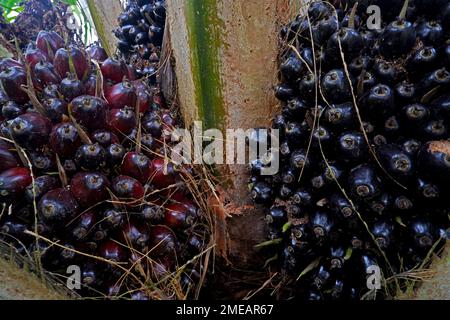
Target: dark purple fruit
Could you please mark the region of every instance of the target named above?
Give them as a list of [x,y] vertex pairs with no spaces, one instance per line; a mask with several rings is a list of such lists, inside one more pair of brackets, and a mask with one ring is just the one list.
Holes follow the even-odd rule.
[[119,228],[125,223],[126,219],[126,213],[116,209],[108,209],[103,212],[103,216],[101,221],[102,227],[106,230],[115,230]]
[[38,49],[39,49],[43,52],[44,52],[52,61],[58,49],[64,47],[64,40],[56,32],[50,31],[40,31],[36,39],[36,45]]
[[424,44],[428,46],[429,45],[439,45],[443,41],[444,35],[444,31],[440,23],[434,20],[430,21],[421,22],[417,28],[417,35]]
[[294,98],[295,93],[294,91],[289,85],[285,84],[282,84],[275,87],[275,95],[278,100],[283,101],[287,101],[293,98]]
[[12,200],[19,200],[22,196],[26,188],[32,181],[29,169],[18,167],[14,168],[8,169],[0,174],[0,198],[2,202],[9,202]]
[[344,71],[339,69],[335,69],[327,73],[322,79],[321,84],[321,88],[324,96],[327,101],[332,104],[337,104],[347,102],[351,97],[351,92],[349,83]]
[[348,179],[348,185],[350,189],[351,194],[355,197],[361,199],[369,199],[373,198],[379,194],[381,190],[381,180],[377,175],[373,167],[367,164],[363,164],[351,170]]
[[346,61],[350,62],[358,56],[361,52],[363,48],[363,41],[360,33],[352,28],[344,27],[334,33],[329,39],[327,45],[327,54],[329,54],[329,57],[335,61],[341,61],[341,47]]
[[252,187],[251,192],[251,197],[255,203],[259,204],[268,203],[273,200],[273,190],[271,186],[265,182],[261,181],[260,182],[256,182]]
[[85,89],[83,83],[79,80],[77,79],[76,75],[72,74],[70,74],[70,75],[62,80],[60,84],[60,92],[68,103],[69,102],[71,101],[75,98],[81,96],[85,93]]
[[173,256],[177,252],[178,242],[175,235],[168,227],[164,226],[151,226],[150,229],[150,242],[149,249],[151,250],[153,255],[160,257],[169,256]]
[[110,146],[106,147],[106,156],[107,166],[110,168],[115,168],[119,166],[121,164],[126,153],[125,149],[122,145],[118,144],[111,144]]
[[46,111],[46,114],[51,121],[55,124],[62,122],[65,117],[67,117],[68,113],[68,106],[66,102],[60,99],[54,98],[49,98],[49,99],[44,100],[43,105]]
[[127,73],[127,68],[125,63],[121,61],[111,58],[107,58],[103,63],[101,67],[101,69],[103,76],[107,79],[111,80],[116,83],[120,82],[126,77]]
[[128,206],[132,206],[136,204],[136,203],[140,203],[144,196],[145,192],[144,188],[140,182],[135,179],[131,177],[121,175],[117,177],[112,180],[112,189],[115,195],[122,200],[125,201]]
[[55,126],[54,126],[50,135],[50,145],[53,151],[62,157],[69,157],[73,156],[80,145],[81,141],[78,132],[76,128],[73,124],[69,123],[61,123]]
[[409,52],[414,46],[416,41],[416,37],[417,33],[412,23],[404,20],[405,19],[398,19],[387,26],[384,30],[381,36],[381,40],[380,49],[381,53],[384,57],[389,59],[398,57],[403,55]]
[[108,107],[105,101],[99,98],[91,96],[84,95],[76,98],[71,102],[70,106],[73,117],[76,119],[77,123],[91,130],[105,128],[107,121],[107,113]]
[[125,108],[123,109],[114,109],[110,111],[108,121],[109,128],[114,132],[120,135],[128,135],[135,129],[136,125],[136,117],[134,112],[130,109]]
[[61,77],[60,77],[52,64],[48,62],[39,62],[35,65],[34,70],[34,74],[39,84],[43,87],[53,84],[59,84],[61,81]]
[[[55,68],[60,76],[61,77],[65,77],[67,73],[75,72],[79,80],[83,80],[89,71],[89,64],[84,52],[74,46],[69,46],[68,51],[64,48],[59,49],[55,54],[54,63]],[[69,65],[72,64],[72,67]]]
[[35,198],[37,202],[45,194],[49,191],[58,187],[59,183],[58,179],[55,177],[46,175],[35,178],[34,183],[27,186],[25,190],[25,199],[31,203]]
[[28,102],[29,98],[27,94],[21,88],[27,84],[27,79],[26,74],[23,68],[19,67],[12,67],[7,69],[0,73],[0,82],[2,85],[3,89],[9,98],[18,104],[22,104]]
[[75,217],[78,211],[79,207],[77,202],[69,190],[61,188],[62,189],[55,189],[46,193],[41,199],[38,204],[38,213],[41,221],[47,224],[56,225],[62,225]]
[[120,235],[122,239],[124,244],[138,249],[142,249],[146,247],[149,243],[150,239],[150,235],[149,230],[147,225],[133,222],[127,222],[120,231]]
[[98,144],[85,144],[79,147],[75,155],[75,161],[79,167],[86,171],[96,171],[102,169],[106,164],[106,153],[105,149]]
[[19,165],[18,158],[12,151],[10,147],[9,146],[5,144],[0,146],[0,172],[2,172],[16,167]]
[[128,152],[123,159],[121,167],[121,173],[134,178],[145,184],[151,177],[152,171],[153,173],[152,167],[152,163],[148,157],[142,154],[135,152]]
[[416,90],[415,85],[406,81],[405,81],[398,84],[395,89],[395,99],[398,103],[403,104],[405,104],[413,102],[416,98]]
[[94,143],[99,143],[102,147],[106,148],[113,144],[115,144],[119,143],[119,138],[113,133],[107,130],[96,130],[92,135],[92,139]]
[[188,207],[178,203],[174,203],[166,206],[166,210],[164,218],[164,224],[173,230],[184,230],[192,226],[195,221],[195,217],[188,209]]
[[38,148],[48,142],[48,138],[51,130],[51,124],[49,119],[37,113],[33,113],[29,112],[31,113],[26,113],[16,118],[11,122],[10,126],[12,138],[21,146],[25,148],[33,150]]
[[355,124],[356,117],[354,107],[352,103],[345,103],[338,105],[334,105],[326,109],[324,115],[324,120],[328,125],[328,127],[336,131],[346,130]]
[[134,108],[136,104],[137,97],[135,89],[133,85],[129,82],[122,82],[115,85],[107,91],[105,97],[108,102],[109,106],[113,109],[120,109],[125,107]]
[[330,236],[330,234],[335,225],[335,224],[332,217],[327,212],[317,211],[311,217],[310,225],[314,233],[316,238],[321,239],[328,240]]
[[425,219],[414,219],[409,226],[409,229],[412,240],[415,247],[423,252],[427,252],[433,246],[436,241],[436,232],[434,227],[432,223]]
[[104,175],[97,173],[77,173],[72,179],[70,183],[70,189],[75,198],[81,206],[87,208],[91,206],[95,205],[107,199],[109,195],[108,191],[109,183],[107,179]]
[[387,172],[391,174],[394,178],[398,179],[403,180],[412,176],[415,172],[415,165],[412,158],[400,147],[398,145],[390,144],[385,144],[378,149],[378,153],[379,159],[381,163]]
[[84,240],[94,228],[96,223],[97,223],[97,216],[96,218],[97,213],[94,211],[88,211],[84,213],[73,223],[71,233],[71,235],[75,240],[80,241]]
[[370,90],[368,94],[365,98],[365,102],[363,106],[363,112],[377,120],[385,119],[393,113],[395,107],[394,100],[394,93],[392,89],[387,85],[379,84],[374,87]]
[[108,240],[101,245],[99,249],[99,256],[105,259],[115,262],[126,262],[128,258],[127,252],[125,251],[125,247],[122,245],[112,240]]
[[356,162],[362,160],[367,154],[368,150],[368,146],[363,134],[359,132],[347,132],[349,133],[344,133],[338,138],[338,142],[337,147],[338,155],[341,156],[343,161],[350,162]]

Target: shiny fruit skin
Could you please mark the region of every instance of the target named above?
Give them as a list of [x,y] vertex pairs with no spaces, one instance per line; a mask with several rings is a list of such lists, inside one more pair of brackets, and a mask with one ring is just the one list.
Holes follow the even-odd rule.
[[56,85],[60,83],[61,79],[54,67],[51,63],[47,62],[40,62],[35,65],[34,70],[34,75],[41,87],[42,86],[43,87],[54,84]]
[[121,135],[127,135],[131,133],[136,126],[136,118],[135,114],[132,110],[128,109],[112,109],[109,114],[108,121],[109,128],[115,133]]
[[381,189],[381,181],[375,172],[375,170],[369,165],[363,164],[351,170],[348,179],[348,183],[351,192],[355,197],[363,199],[370,199],[376,196],[380,193]]
[[174,163],[168,162],[166,165],[164,159],[160,158],[157,158],[152,161],[152,168],[153,172],[151,174],[151,183],[159,189],[163,189],[168,187],[176,183],[178,179],[179,175],[176,171]]
[[94,205],[99,203],[107,199],[109,195],[108,191],[109,183],[107,179],[104,175],[97,173],[77,173],[72,179],[70,183],[70,189],[75,198],[81,206],[87,208]]
[[107,79],[109,79],[116,83],[118,83],[122,81],[127,75],[127,69],[126,64],[125,64],[121,61],[116,60],[112,58],[107,58],[103,63],[101,67],[101,69],[103,76]]
[[98,171],[106,165],[106,153],[105,149],[98,144],[85,144],[79,147],[75,155],[75,161],[79,167],[86,171]]
[[36,44],[37,48],[44,52],[52,61],[58,49],[64,47],[64,41],[56,32],[50,31],[40,31],[38,35],[36,40]]
[[52,122],[52,123],[56,124],[61,122],[65,119],[64,118],[68,117],[68,104],[64,101],[60,99],[56,98],[50,98],[48,99],[44,100],[43,105],[46,111],[46,114]]
[[73,124],[69,123],[60,123],[53,127],[52,131],[50,135],[50,145],[53,151],[60,156],[65,157],[72,157],[75,153],[78,148],[81,144],[81,140],[79,136],[78,132],[76,128]]
[[36,177],[34,180],[34,184],[30,184],[26,187],[24,196],[27,201],[32,202],[35,198],[38,202],[41,198],[41,197],[51,190],[59,187],[59,182],[57,178],[49,175],[43,175],[45,176]]
[[126,252],[124,247],[116,242],[112,240],[108,240],[100,245],[99,250],[99,256],[105,259],[116,262],[125,262],[128,258],[127,252]]
[[137,97],[135,89],[133,85],[129,82],[122,82],[115,85],[107,91],[105,96],[107,101],[108,101],[109,105],[112,109],[120,109],[125,107],[134,108],[136,104]]
[[64,48],[59,49],[55,54],[54,63],[55,68],[60,76],[60,77],[64,78],[67,74],[73,72],[69,66],[71,60],[73,64],[73,70],[76,74],[79,80],[83,80],[89,71],[89,65],[84,53],[81,50],[74,46],[69,46],[68,51]]
[[113,133],[107,130],[95,130],[97,131],[93,132],[91,137],[94,143],[99,143],[102,147],[106,148],[112,144],[116,144],[120,142],[118,137]]
[[135,152],[128,152],[125,156],[122,163],[121,168],[121,173],[128,176],[132,177],[138,180],[142,183],[146,183],[151,177],[153,171],[152,168],[152,163],[148,157],[142,154]]
[[166,206],[165,218],[164,219],[164,224],[173,230],[184,230],[192,226],[195,221],[195,217],[189,212],[187,207],[179,203],[174,203]]
[[7,145],[1,145],[0,148],[0,172],[6,171],[6,170],[17,167],[19,164],[17,156],[13,153]]
[[145,192],[144,188],[140,182],[135,179],[131,177],[121,175],[117,177],[112,180],[112,189],[115,195],[120,199],[127,201],[127,206],[132,206],[136,204],[136,202],[141,200],[144,196]]
[[90,58],[99,62],[102,63],[108,58],[106,51],[98,44],[95,44],[87,48],[87,52]]
[[77,120],[78,124],[82,125],[91,130],[101,129],[105,127],[107,122],[107,115],[108,107],[105,101],[99,98],[92,96],[84,95],[78,97],[71,101],[70,106],[72,113],[73,117]]
[[29,170],[25,168],[18,167],[16,168],[12,168],[2,172],[0,175],[0,198],[2,202],[9,201],[16,199],[20,199],[24,192],[26,188],[32,181],[31,175]]
[[13,139],[21,146],[28,149],[36,149],[48,142],[48,137],[50,133],[51,129],[51,123],[49,119],[37,113],[33,113],[29,112],[19,116],[13,120],[10,126]]
[[111,168],[115,168],[121,165],[121,164],[126,153],[126,150],[122,145],[118,144],[111,144],[110,146],[106,147],[106,156],[107,166]]
[[54,225],[62,225],[74,218],[78,212],[79,206],[77,202],[69,190],[62,188],[58,189],[55,189],[48,192],[42,197],[38,204],[38,213],[41,221],[47,224]]
[[135,248],[141,249],[142,250],[149,244],[150,238],[148,227],[146,224],[142,224],[135,222],[127,222],[122,228],[119,232],[120,232],[121,239],[123,243],[128,244]]
[[79,80],[77,79],[75,75],[71,74],[70,75],[62,80],[60,84],[60,92],[68,103],[77,97],[81,96],[85,93],[85,89],[83,83]]
[[165,226],[160,225],[156,226],[150,226],[150,238],[149,249],[152,250],[152,254],[159,257],[172,256],[177,252],[178,246],[178,242],[176,237],[172,230]]
[[23,68],[19,67],[11,67],[0,73],[0,81],[2,85],[5,92],[10,99],[19,104],[25,103],[29,101],[29,96],[20,88],[26,85],[27,81],[26,74]]
[[71,235],[76,241],[80,241],[84,240],[93,229],[94,228],[96,223],[97,223],[97,219],[96,217],[97,213],[94,211],[87,211],[82,214],[71,227]]

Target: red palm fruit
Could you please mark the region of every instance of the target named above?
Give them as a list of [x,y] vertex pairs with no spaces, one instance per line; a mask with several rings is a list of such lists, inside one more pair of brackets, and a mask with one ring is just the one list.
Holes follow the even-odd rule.
[[162,93],[158,93],[153,96],[153,102],[159,107],[163,109],[166,108],[165,101],[163,96]]
[[137,75],[135,70],[132,66],[128,65],[126,66],[127,68],[127,78],[129,81],[133,81],[137,80]]
[[112,184],[112,189],[115,195],[122,200],[130,202],[128,205],[131,206],[135,205],[136,203],[141,201],[135,201],[142,199],[144,196],[145,192],[144,188],[141,183],[137,180],[131,177],[121,175],[113,179]]
[[28,185],[25,191],[25,195],[24,196],[27,201],[31,202],[35,199],[38,201],[41,197],[49,191],[53,189],[58,188],[59,180],[55,177],[47,175],[43,175],[34,179],[34,184],[32,183]]
[[30,44],[27,48],[26,52],[25,53],[25,60],[28,65],[29,65],[31,70],[34,70],[35,65],[40,62],[51,62],[46,54],[40,50],[35,47],[34,45]]
[[17,67],[24,69],[24,65],[18,61],[11,58],[5,58],[0,60],[0,71],[5,71],[5,70],[10,68]]
[[29,101],[29,97],[21,88],[21,86],[25,86],[27,83],[27,79],[26,74],[23,68],[19,67],[6,68],[1,74],[0,72],[0,81],[7,96],[16,103],[23,104]]
[[54,124],[55,124],[59,123],[63,121],[63,116],[67,116],[68,114],[68,106],[66,102],[60,99],[56,98],[49,98],[51,99],[46,99],[43,103],[47,115]]
[[98,44],[94,44],[87,48],[87,52],[90,58],[99,62],[102,63],[108,58],[108,56],[105,50]]
[[40,150],[36,152],[30,152],[30,157],[29,157],[32,165],[38,172],[42,172],[42,173],[56,170],[56,160],[55,155],[48,150],[44,149],[45,150]]
[[175,165],[169,161],[166,166],[164,159],[160,158],[157,158],[152,161],[152,165],[153,171],[151,175],[151,183],[159,189],[163,189],[169,187],[177,182],[178,174],[175,169]]
[[105,148],[113,144],[118,144],[119,142],[119,138],[113,133],[107,130],[96,130],[91,136],[92,141],[99,144]]
[[44,224],[57,225],[63,225],[68,222],[75,217],[78,211],[79,207],[77,202],[69,190],[62,188],[58,188],[60,189],[55,189],[48,192],[42,197],[38,204],[38,211],[39,217]]
[[10,149],[7,145],[1,145],[0,148],[0,172],[13,168],[18,166],[19,164],[17,157]]
[[86,171],[96,171],[102,169],[106,164],[106,153],[105,149],[96,143],[97,144],[85,144],[80,147],[77,151],[75,155],[75,161],[78,167]]
[[96,96],[97,90],[97,77],[95,74],[91,74],[84,82],[84,86],[86,95],[95,96]]
[[114,132],[121,135],[127,135],[131,133],[136,126],[136,119],[135,114],[132,110],[127,108],[121,109],[114,109],[110,111],[108,120],[109,128]]
[[187,206],[183,205],[179,203],[172,203],[167,206],[166,209],[164,221],[164,224],[174,230],[184,230],[192,226],[195,221],[195,216],[191,214]]
[[153,137],[151,134],[143,134],[141,137],[141,144],[143,152],[149,156],[151,156],[154,151],[159,147],[160,143],[155,139]]
[[83,95],[76,98],[70,103],[70,106],[73,117],[77,120],[77,123],[91,130],[100,129],[105,127],[107,122],[107,112],[108,108],[105,101],[99,98],[92,96]]
[[0,200],[3,202],[20,199],[23,195],[26,188],[32,181],[31,175],[29,170],[25,168],[19,167],[15,167],[2,172],[0,175]]
[[152,164],[149,158],[142,154],[135,152],[128,152],[125,156],[122,163],[121,168],[121,173],[128,176],[132,177],[145,184],[150,178],[152,171],[152,167],[151,169]]
[[178,243],[175,235],[171,229],[166,226],[159,225],[157,226],[150,226],[150,237],[149,250],[151,250],[152,254],[159,257],[172,256],[176,253],[178,247]]
[[119,233],[121,242],[126,245],[141,249],[145,248],[148,245],[150,236],[148,228],[146,224],[141,224],[134,222],[127,222],[122,228]]
[[84,213],[77,219],[71,229],[71,235],[75,240],[79,241],[84,240],[93,229],[94,228],[97,221],[96,212],[91,210]]
[[72,74],[70,74],[70,75],[62,80],[60,84],[60,92],[68,103],[77,97],[81,96],[85,93],[85,89],[83,83],[79,80],[77,79],[76,75]]
[[120,82],[126,77],[128,72],[126,64],[124,62],[111,58],[107,58],[103,63],[101,67],[101,69],[103,76],[107,79],[111,80],[116,83]]
[[[69,49],[61,48],[56,52],[54,60],[54,65],[56,70],[61,77],[65,77],[67,73],[75,72],[79,80],[83,80],[87,74],[90,66],[87,59],[85,55],[81,50],[74,46],[69,46]],[[71,61],[73,65],[73,69],[71,69],[70,65]]]
[[108,168],[112,169],[117,167],[121,164],[126,152],[126,149],[120,144],[114,143],[116,144],[111,144],[110,146],[106,147],[106,156]]
[[48,142],[48,137],[50,133],[51,129],[51,123],[49,119],[41,115],[41,114],[29,112],[19,116],[12,121],[10,125],[11,133],[13,139],[21,146],[28,149],[37,149]]
[[11,120],[26,112],[25,111],[26,107],[18,104],[13,101],[8,101],[4,103],[2,108],[1,109],[1,114],[5,119],[10,120]]
[[99,173],[77,173],[72,179],[70,183],[70,189],[75,198],[81,206],[85,207],[89,207],[99,203],[104,200],[108,198],[109,194],[108,191],[109,183],[106,177]]
[[42,97],[45,99],[56,98],[54,99],[60,98],[60,96],[59,89],[60,91],[59,85],[52,84],[52,85],[47,86],[43,89],[42,93]]
[[169,110],[163,110],[161,114],[161,118],[163,123],[165,126],[170,128],[175,127],[177,123],[176,122],[175,118],[172,115]]
[[147,91],[147,89],[145,85],[142,81],[135,81],[133,84],[135,88],[137,96],[137,100],[139,111],[140,113],[144,113],[148,111],[150,107],[152,100],[150,95]]
[[55,126],[54,126],[50,135],[50,145],[53,151],[60,156],[68,158],[72,157],[75,153],[78,148],[81,144],[81,140],[77,130],[75,126],[71,123],[61,123]]
[[48,85],[55,84],[59,84],[61,81],[61,79],[54,67],[51,63],[47,62],[43,62],[41,61],[36,64],[34,68],[34,75],[37,81],[41,87],[44,87]]
[[137,213],[137,217],[142,220],[151,224],[159,224],[163,222],[165,214],[165,209],[162,203],[163,202],[158,199],[153,201],[151,202],[153,203],[144,205],[141,210]]
[[99,256],[105,259],[110,260],[116,262],[126,262],[128,258],[127,252],[126,251],[124,247],[120,244],[112,240],[109,240],[103,243],[102,243],[98,250]]
[[125,212],[114,209],[108,209],[103,212],[103,214],[101,222],[102,228],[106,230],[115,230],[121,227],[126,219],[126,217]]
[[171,200],[173,200],[175,204],[176,203],[181,205],[184,206],[189,213],[190,214],[194,217],[199,217],[200,213],[200,210],[196,204],[192,200],[185,198],[187,197],[182,198],[180,195],[178,198],[178,200],[175,200],[176,196],[175,194],[175,198],[171,196]]
[[109,106],[113,109],[120,109],[126,107],[134,108],[136,104],[137,97],[134,86],[129,82],[122,82],[115,85],[107,91],[105,97],[108,102]]
[[36,40],[36,44],[37,48],[44,52],[52,61],[58,49],[64,47],[64,41],[57,33],[50,31],[40,31],[38,35]]

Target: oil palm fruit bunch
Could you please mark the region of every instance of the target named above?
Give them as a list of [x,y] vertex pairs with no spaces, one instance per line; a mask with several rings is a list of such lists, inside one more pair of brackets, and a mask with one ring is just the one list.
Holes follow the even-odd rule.
[[136,56],[141,59],[149,62],[140,71],[152,81],[155,82],[155,71],[158,65],[164,31],[166,15],[165,0],[130,0],[123,13],[117,18],[120,26],[115,32],[118,42],[117,44],[119,51],[127,57]]
[[[66,270],[69,265],[78,265],[82,272],[83,295],[123,296],[136,299],[162,296],[151,296],[143,283],[158,282],[201,251],[205,240],[205,231],[201,223],[200,211],[185,182],[191,168],[175,165],[167,157],[170,153],[170,134],[179,124],[166,107],[162,96],[148,92],[146,84],[134,78],[134,70],[121,61],[107,56],[97,44],[87,49],[65,43],[61,36],[54,32],[41,31],[35,42],[30,44],[19,60],[7,59],[0,60],[0,105],[1,109],[0,134],[0,199],[6,214],[0,216],[0,238],[20,251],[37,252],[42,264],[47,270],[67,276]],[[191,263],[181,274],[180,285],[185,291],[192,291],[197,273],[195,264]]]
[[[281,30],[280,37],[283,49],[280,55],[280,82],[275,88],[275,94],[282,106],[281,113],[274,118],[272,127],[280,132],[280,172],[273,176],[262,176],[260,168],[265,164],[259,159],[252,163],[251,196],[255,202],[266,207],[270,243],[279,244],[276,250],[278,264],[291,284],[289,294],[302,299],[360,299],[369,296],[367,267],[379,267],[385,279],[418,268],[432,248],[439,248],[449,235],[449,190],[446,185],[450,178],[450,151],[449,128],[450,120],[449,1],[399,1],[346,1],[334,1],[335,7],[329,2],[315,1],[310,4],[305,15],[300,15]],[[382,10],[381,30],[373,30],[368,27],[366,9],[368,4],[399,9],[394,17],[386,10]],[[377,296],[385,298],[404,288],[402,282],[388,281]]]

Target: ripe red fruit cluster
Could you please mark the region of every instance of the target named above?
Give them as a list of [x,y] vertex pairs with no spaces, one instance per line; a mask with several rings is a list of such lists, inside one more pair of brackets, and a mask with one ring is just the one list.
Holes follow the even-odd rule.
[[[57,33],[41,31],[36,41],[27,47],[23,61],[8,59],[0,60],[0,105],[3,116],[0,120],[0,200],[13,212],[10,217],[0,217],[1,239],[19,247],[22,243],[28,251],[40,250],[44,267],[54,272],[65,272],[67,265],[76,263],[82,266],[83,282],[97,291],[83,290],[83,294],[102,292],[109,294],[111,290],[121,292],[126,288],[117,288],[111,284],[123,274],[113,263],[129,263],[148,253],[156,263],[158,270],[149,270],[149,274],[172,271],[187,255],[180,253],[182,243],[186,243],[196,231],[199,211],[183,182],[181,169],[165,159],[168,133],[179,124],[165,107],[162,95],[135,77],[135,71],[120,60],[110,57],[97,44],[87,49],[67,43]],[[43,241],[38,244],[26,231],[35,229],[35,221],[40,235],[65,245],[67,249],[56,248]],[[74,249],[115,262],[110,264],[76,254]],[[104,88],[98,88],[100,72],[103,77]],[[138,120],[142,123],[139,135]],[[34,211],[34,203],[37,208],[37,216]]]

